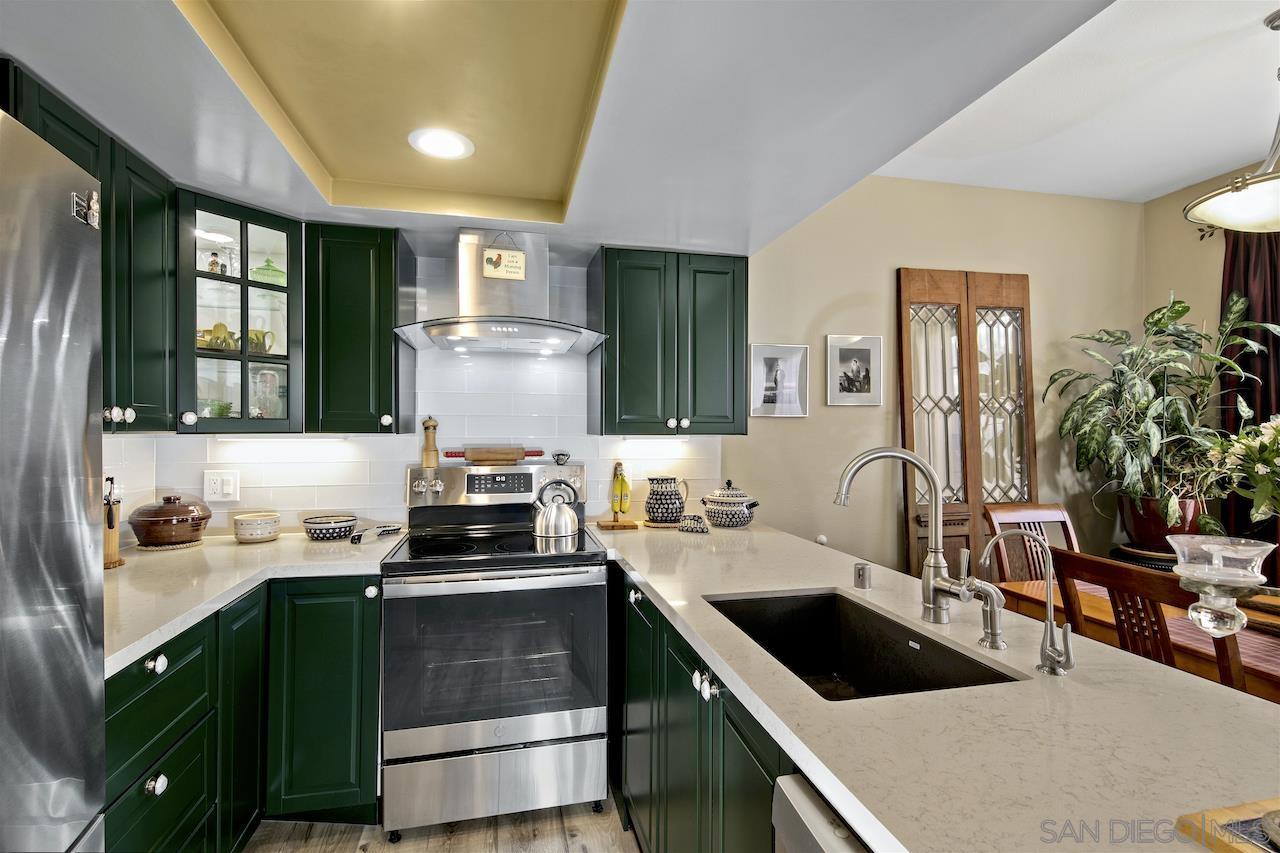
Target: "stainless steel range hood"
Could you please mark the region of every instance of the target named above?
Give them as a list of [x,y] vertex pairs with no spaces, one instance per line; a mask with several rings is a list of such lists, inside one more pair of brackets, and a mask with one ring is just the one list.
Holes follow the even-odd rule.
[[[451,275],[427,281],[420,292],[419,311],[425,306],[425,319],[395,328],[400,336],[414,348],[487,352],[513,352],[535,354],[587,354],[604,341],[606,335],[586,327],[586,294],[578,298],[553,292],[550,280],[547,237],[543,234],[472,229],[459,229],[456,258],[450,265]],[[484,250],[488,248],[517,250],[525,253],[525,277],[522,281],[484,277]]]

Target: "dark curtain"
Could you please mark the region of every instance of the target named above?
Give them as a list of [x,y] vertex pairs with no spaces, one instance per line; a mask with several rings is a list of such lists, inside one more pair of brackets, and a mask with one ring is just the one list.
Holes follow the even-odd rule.
[[[1231,293],[1241,293],[1250,300],[1246,319],[1280,324],[1280,233],[1251,233],[1224,231],[1225,245],[1222,297],[1223,306]],[[1263,422],[1280,412],[1280,340],[1262,330],[1253,330],[1248,336],[1265,345],[1268,352],[1256,355],[1232,353],[1246,371],[1260,377],[1261,384],[1224,378],[1224,389],[1229,392],[1224,398],[1223,427],[1233,433],[1241,427],[1241,419],[1236,408],[1236,395],[1242,396],[1256,414],[1254,423]],[[1280,526],[1275,518],[1260,525],[1252,523],[1249,518],[1249,501],[1233,495],[1224,504],[1223,521],[1229,533],[1274,542],[1280,541]],[[1267,573],[1273,585],[1277,580],[1277,556],[1274,552],[1268,562]]]

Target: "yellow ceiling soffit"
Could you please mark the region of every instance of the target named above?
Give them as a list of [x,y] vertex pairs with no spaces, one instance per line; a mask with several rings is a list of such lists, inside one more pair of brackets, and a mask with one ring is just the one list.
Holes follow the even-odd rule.
[[240,48],[207,0],[173,0],[176,6],[322,196],[332,205],[360,207],[446,215],[555,223],[562,223],[578,176],[627,0],[615,0],[612,17],[600,50],[594,80],[563,200],[509,197],[334,178]]

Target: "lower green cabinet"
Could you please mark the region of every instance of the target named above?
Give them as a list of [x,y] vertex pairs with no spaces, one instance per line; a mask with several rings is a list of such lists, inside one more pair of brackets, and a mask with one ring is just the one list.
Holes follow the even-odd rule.
[[227,853],[242,850],[259,823],[265,803],[264,776],[268,609],[267,586],[261,585],[220,611],[218,632],[219,695],[219,814],[217,822],[218,850]]
[[377,576],[274,581],[271,585],[269,664],[266,815],[316,818],[338,809],[353,822],[376,813],[376,791],[379,714],[379,648],[381,579]]
[[654,774],[658,728],[658,698],[655,666],[660,632],[660,618],[652,605],[634,589],[629,589],[623,622],[626,667],[623,680],[620,750],[622,788],[625,806],[640,845],[645,850],[654,850],[657,803]]
[[[213,853],[210,834],[204,830],[206,818],[216,801],[217,756],[216,751],[216,712],[210,712],[202,721],[159,758],[146,772],[132,783],[108,809],[105,816],[105,846],[108,851],[174,851],[201,850]],[[194,837],[198,844],[190,844]]]
[[773,848],[771,809],[774,783],[778,776],[795,771],[788,758],[639,590],[627,582],[624,598],[625,651],[620,742],[622,800],[639,845],[643,853],[769,853]]
[[710,732],[708,703],[700,695],[702,665],[684,641],[668,624],[663,624],[660,687],[660,723],[658,788],[661,796],[662,851],[699,851],[708,849],[710,759],[709,750]]

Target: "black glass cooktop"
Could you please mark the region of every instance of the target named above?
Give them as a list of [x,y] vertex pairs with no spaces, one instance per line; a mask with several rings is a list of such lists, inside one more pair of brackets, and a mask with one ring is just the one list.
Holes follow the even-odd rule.
[[473,529],[448,526],[436,528],[412,528],[382,563],[383,574],[405,574],[448,571],[460,569],[503,568],[527,565],[573,565],[604,562],[604,547],[584,528],[575,536],[565,540],[548,540],[535,537],[528,526]]

